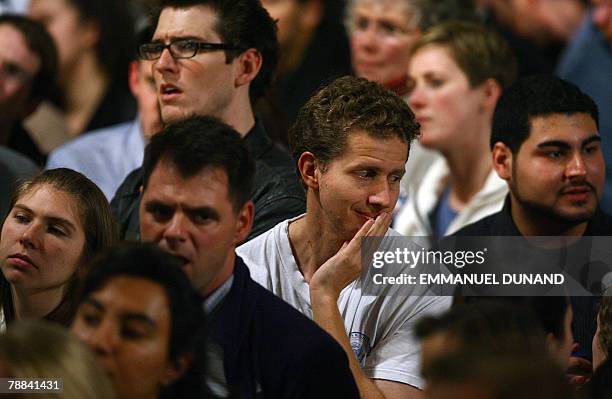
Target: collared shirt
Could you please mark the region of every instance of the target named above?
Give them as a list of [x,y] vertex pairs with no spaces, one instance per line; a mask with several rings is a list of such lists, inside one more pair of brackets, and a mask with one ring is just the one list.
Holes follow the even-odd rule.
[[56,149],[50,155],[45,169],[64,167],[81,172],[99,186],[109,201],[112,199],[119,186],[130,172],[142,165],[145,144],[140,124],[137,119],[133,121],[97,130],[74,139]]
[[[205,383],[212,392],[219,397],[225,398],[229,396],[229,391],[227,387],[227,381],[224,370],[223,351],[221,345],[209,338],[207,344],[206,372]],[[212,319],[214,314],[230,291],[235,277],[233,275],[216,290],[204,300],[203,306],[207,318]]]

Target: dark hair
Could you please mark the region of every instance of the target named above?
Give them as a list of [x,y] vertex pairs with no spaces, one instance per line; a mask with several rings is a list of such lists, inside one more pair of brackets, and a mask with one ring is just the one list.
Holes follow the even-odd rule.
[[457,21],[449,21],[434,26],[423,35],[414,45],[411,51],[412,55],[427,46],[435,45],[444,47],[466,76],[471,86],[474,87],[484,83],[487,79],[492,78],[504,89],[511,85],[516,78],[517,68],[515,57],[505,39],[496,32],[477,22]]
[[127,83],[127,75],[128,63],[133,57],[135,45],[135,23],[125,0],[67,0],[67,3],[77,11],[82,21],[95,23],[99,31],[99,38],[96,44],[96,54],[99,65],[107,74],[109,79]]
[[[200,368],[201,357],[199,358],[204,332],[204,311],[202,305],[202,299],[192,287],[188,278],[181,268],[181,260],[151,243],[126,242],[97,257],[91,264],[90,271],[83,284],[79,303],[86,299],[93,293],[100,290],[114,278],[125,276],[145,279],[158,284],[163,288],[168,300],[171,323],[171,331],[169,341],[169,352],[170,360],[175,362],[187,353],[195,353],[195,368]],[[189,375],[193,377],[169,387],[177,397],[191,397],[185,394],[195,394],[193,385],[186,386],[182,383],[197,384],[203,371],[191,369]]]
[[170,7],[185,8],[195,6],[208,6],[218,14],[218,23],[214,28],[224,42],[238,47],[241,50],[226,50],[226,62],[230,63],[237,56],[246,50],[252,48],[256,49],[262,56],[262,67],[250,86],[250,98],[253,103],[262,96],[273,80],[279,59],[279,48],[276,24],[262,5],[259,0],[160,0],[155,21],[159,19],[159,14],[163,8]]
[[305,151],[311,152],[324,165],[337,157],[342,155],[345,149],[348,135],[357,130],[363,130],[373,138],[384,139],[397,137],[408,144],[419,135],[419,126],[412,111],[402,99],[377,83],[361,78],[346,76],[337,79],[314,95],[300,110],[295,123],[289,131],[289,143],[296,161]]
[[40,61],[40,67],[33,80],[30,99],[34,99],[41,100],[49,98],[55,88],[58,70],[58,52],[53,40],[42,24],[23,16],[6,14],[0,16],[0,25],[4,24],[8,24],[18,30],[24,38],[30,50],[36,54]]
[[502,94],[498,102],[493,117],[491,139],[490,143],[491,149],[498,141],[509,147],[513,154],[517,153],[523,143],[530,135],[532,119],[536,117],[545,117],[554,114],[560,114],[573,115],[579,113],[586,113],[591,116],[599,129],[599,115],[598,108],[594,101],[574,84],[550,75],[534,75],[519,80]]
[[468,21],[477,22],[479,19],[476,13],[473,0],[412,0],[414,9],[417,11],[419,28],[424,32],[434,26],[446,21]]
[[96,254],[113,246],[118,240],[118,230],[108,201],[98,186],[81,173],[65,168],[57,168],[43,171],[21,184],[14,193],[9,206],[9,212],[20,198],[43,185],[49,185],[73,198],[85,233],[85,245],[80,262],[83,266],[90,261]]
[[563,370],[551,359],[547,357],[524,353],[499,355],[479,351],[477,347],[470,350],[446,355],[434,360],[428,368],[424,370],[430,389],[440,386],[458,390],[465,388],[481,393],[482,397],[493,399],[531,398],[546,399],[570,399],[575,398],[574,391],[567,380]]
[[234,129],[215,118],[206,116],[198,116],[167,125],[162,131],[153,136],[146,148],[143,164],[143,185],[145,190],[150,177],[156,166],[161,162],[168,162],[177,168],[182,177],[186,178],[193,177],[206,167],[221,167],[228,175],[228,193],[237,212],[251,196],[255,166],[254,162],[240,136]]
[[612,392],[612,358],[608,358],[594,371],[593,376],[587,384],[587,394],[583,398],[590,399],[609,399],[610,392]]
[[568,297],[560,296],[538,296],[536,297],[528,297],[514,298],[518,299],[517,303],[524,305],[527,309],[533,313],[540,324],[545,334],[552,334],[558,340],[562,340],[569,331],[565,331],[565,317],[571,304]]
[[512,304],[493,301],[484,301],[457,305],[447,312],[439,316],[425,316],[416,325],[415,334],[420,340],[439,333],[447,334],[452,341],[457,346],[457,350],[464,348],[478,347],[482,350],[493,353],[539,353],[545,353],[544,336],[542,329],[532,314]]

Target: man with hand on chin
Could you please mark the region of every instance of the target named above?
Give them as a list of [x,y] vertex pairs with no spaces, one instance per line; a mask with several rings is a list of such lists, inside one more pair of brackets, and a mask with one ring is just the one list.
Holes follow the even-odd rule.
[[307,210],[304,215],[280,223],[271,230],[237,249],[237,253],[243,258],[255,280],[313,319],[339,342],[349,357],[349,363],[362,398],[410,398],[418,396],[423,383],[418,371],[420,349],[413,336],[413,324],[424,314],[443,311],[450,305],[447,298],[417,296],[404,286],[394,285],[375,287],[362,270],[361,250],[362,238],[400,235],[389,229],[390,216],[399,195],[399,183],[403,175],[411,140],[418,136],[418,125],[411,110],[400,98],[375,83],[352,77],[342,77],[314,95],[299,112],[297,120],[290,133],[290,143],[302,182],[306,188]]

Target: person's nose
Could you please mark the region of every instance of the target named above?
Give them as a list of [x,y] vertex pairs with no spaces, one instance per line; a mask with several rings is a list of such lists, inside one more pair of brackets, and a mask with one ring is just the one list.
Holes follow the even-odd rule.
[[356,42],[358,48],[370,52],[375,50],[378,44],[378,40],[379,40],[376,27],[374,23],[369,23],[368,25],[360,28],[358,30],[355,34],[354,39]]
[[176,212],[169,221],[163,234],[163,238],[171,245],[185,241],[187,237],[188,225],[188,221],[186,216],[181,212]]
[[26,226],[22,233],[20,238],[20,242],[24,247],[32,249],[40,247],[40,234],[41,236],[43,226],[36,222],[32,222]]
[[578,180],[586,178],[586,167],[584,159],[581,152],[576,152],[571,158],[568,163],[566,167],[566,175],[568,179],[573,180]]
[[421,85],[415,82],[410,94],[408,100],[410,106],[415,109],[419,109],[423,108],[426,104],[427,97],[425,92]]
[[178,70],[178,65],[176,61],[172,56],[170,52],[169,48],[165,48],[162,52],[160,58],[154,61],[154,70],[162,74],[167,73],[176,73]]
[[115,326],[108,319],[104,319],[93,329],[87,335],[80,335],[84,342],[88,344],[97,355],[108,355],[112,353],[118,339],[118,335]]
[[369,204],[375,207],[377,211],[390,209],[392,207],[393,195],[393,189],[391,185],[387,179],[381,179],[373,188],[373,190],[368,199]]

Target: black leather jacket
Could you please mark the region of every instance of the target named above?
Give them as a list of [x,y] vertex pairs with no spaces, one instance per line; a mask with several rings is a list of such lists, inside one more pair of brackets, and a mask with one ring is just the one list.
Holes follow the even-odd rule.
[[[283,220],[297,216],[305,212],[306,203],[304,190],[297,176],[293,159],[286,150],[271,141],[260,122],[258,120],[243,140],[256,162],[256,170],[251,198],[255,205],[255,213],[253,227],[247,241],[270,229]],[[121,238],[127,240],[140,240],[139,220],[140,188],[143,178],[142,168],[138,168],[130,173],[120,186],[111,202],[111,207],[114,215],[119,224]]]

